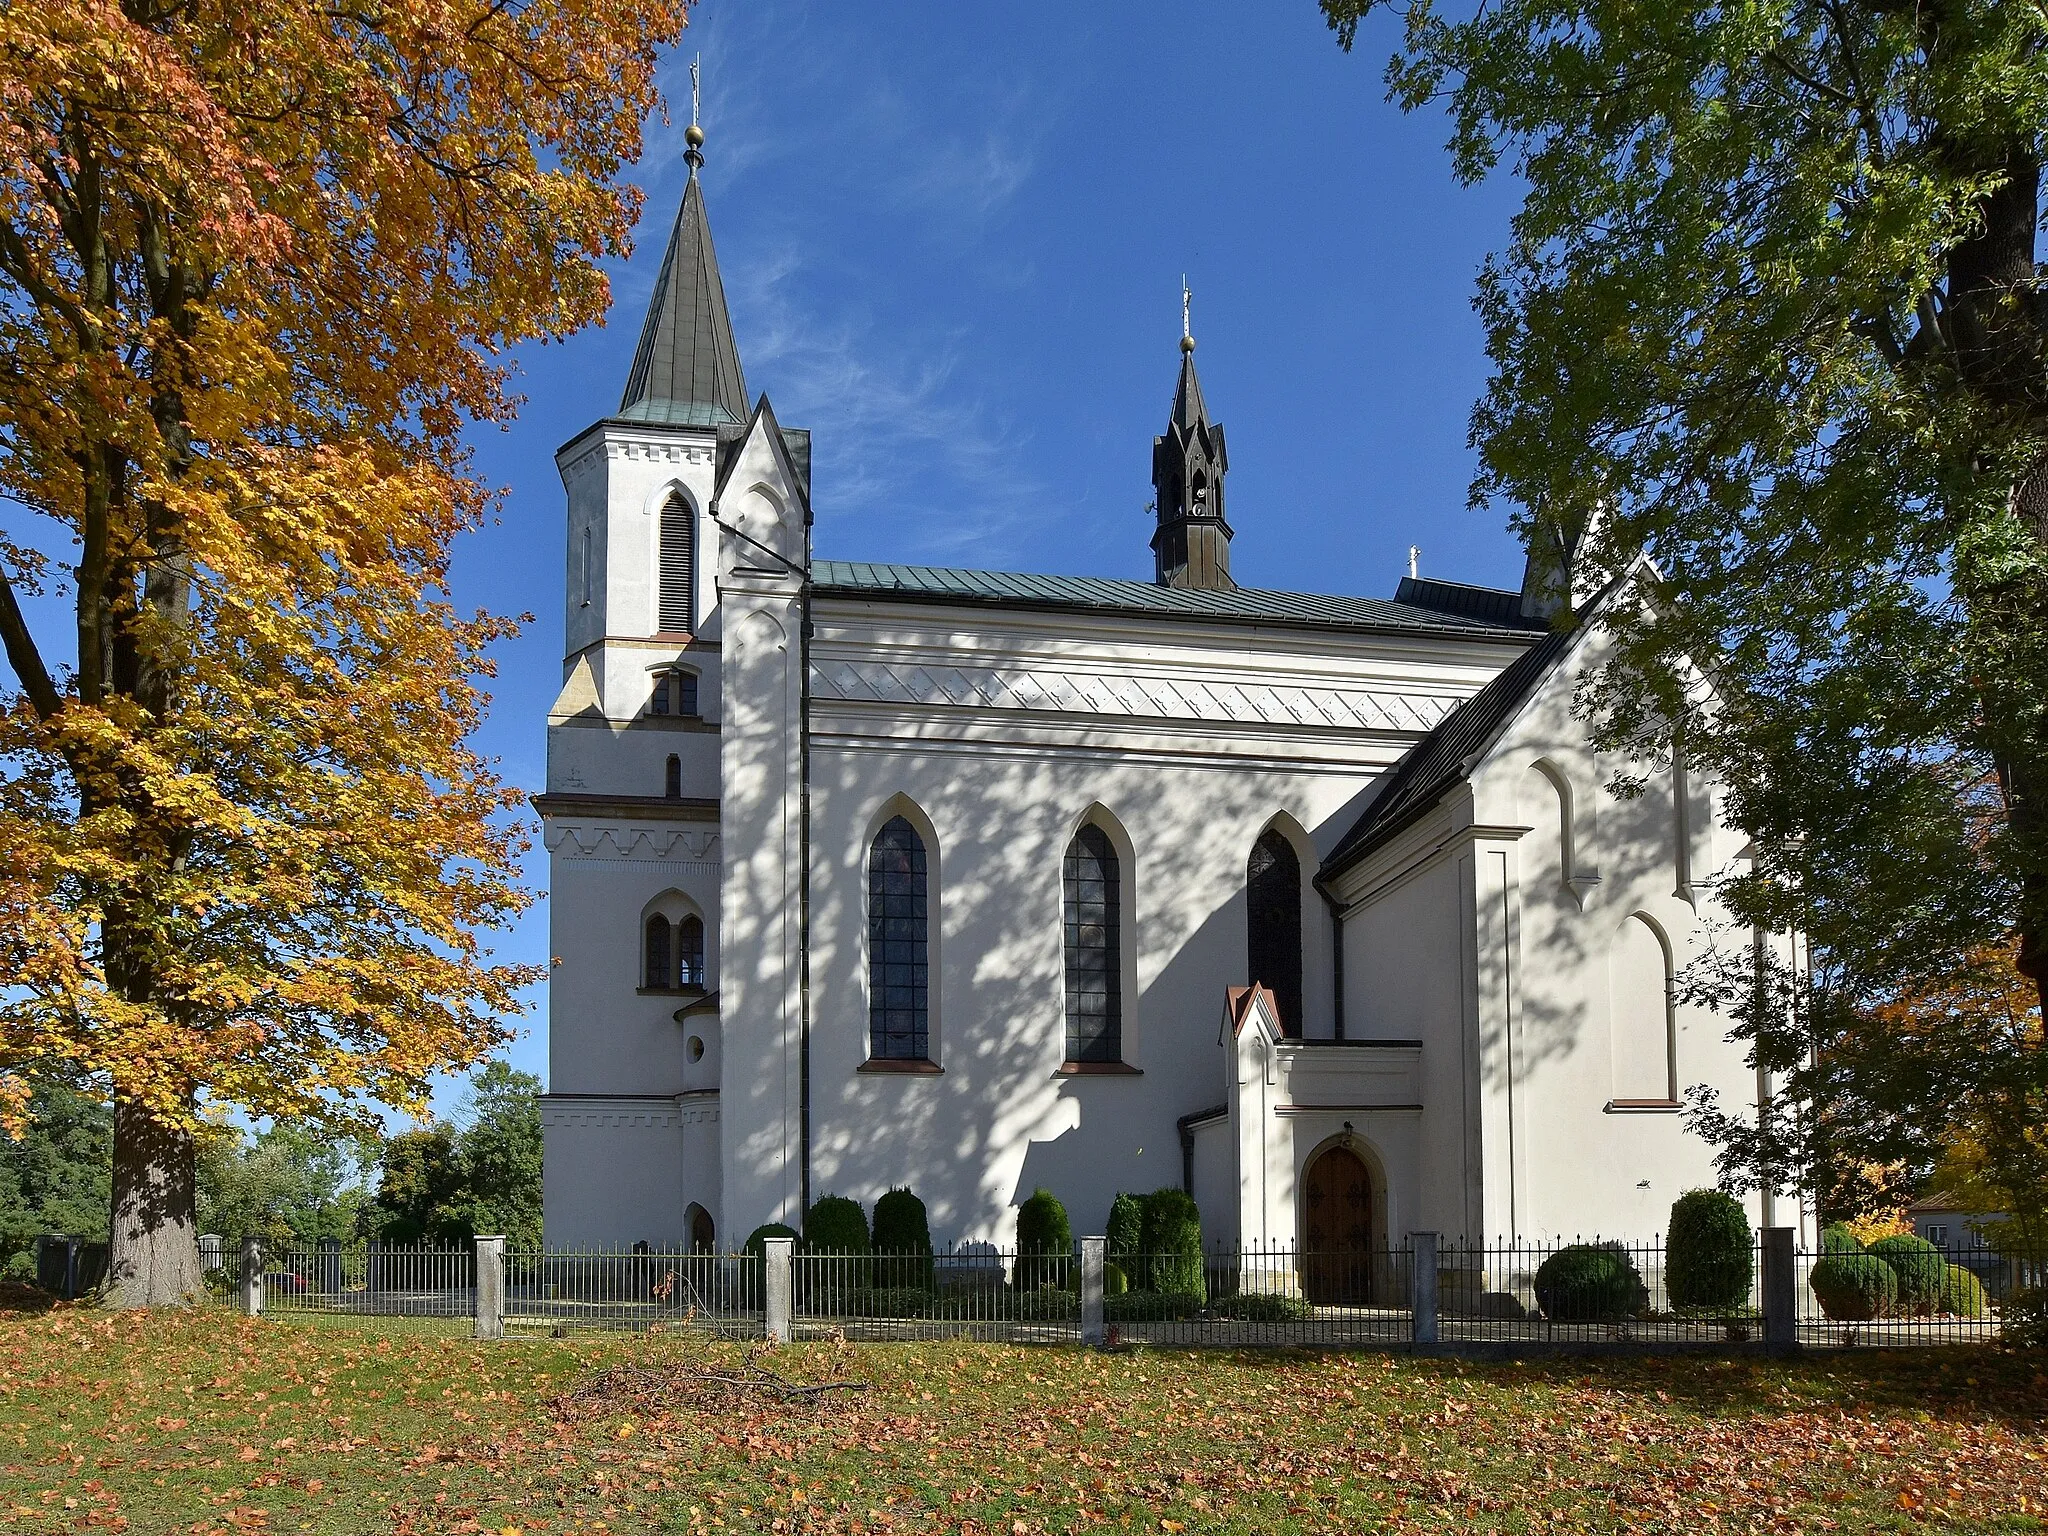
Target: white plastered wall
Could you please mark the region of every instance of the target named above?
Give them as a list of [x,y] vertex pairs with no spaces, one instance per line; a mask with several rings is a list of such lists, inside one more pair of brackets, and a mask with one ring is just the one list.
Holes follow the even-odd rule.
[[[926,1201],[937,1239],[1010,1241],[1016,1205],[1041,1183],[1061,1197],[1077,1230],[1101,1231],[1113,1194],[1181,1183],[1178,1118],[1221,1102],[1225,1079],[1216,1022],[1227,987],[1246,981],[1244,885],[1252,843],[1277,814],[1308,831],[1307,875],[1349,822],[1367,786],[1420,732],[1138,712],[1158,699],[1192,697],[1194,683],[1246,677],[1282,695],[1290,684],[1377,690],[1419,701],[1410,721],[1432,721],[1486,681],[1520,646],[1485,647],[1051,615],[973,615],[821,597],[813,652],[811,1030],[812,1191],[872,1200],[906,1182]],[[865,964],[865,843],[883,808],[913,802],[938,841],[938,1076],[861,1073],[868,1046]],[[1141,1076],[1065,1076],[1061,858],[1084,817],[1108,825],[1125,858],[1126,1059]],[[1333,1027],[1331,925],[1323,902],[1303,892],[1306,1031],[1327,1037]],[[1235,1220],[1205,1212],[1205,1231],[1226,1237]],[[1066,709],[1019,707],[1018,698],[1062,698]]]

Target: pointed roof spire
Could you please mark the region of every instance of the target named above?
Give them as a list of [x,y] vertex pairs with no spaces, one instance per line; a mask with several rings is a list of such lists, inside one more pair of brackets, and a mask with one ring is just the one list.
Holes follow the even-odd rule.
[[693,120],[685,135],[689,177],[653,293],[619,411],[625,419],[680,425],[742,424],[749,416],[747,389],[732,330],[698,176],[705,134],[696,121],[697,69],[692,65]]

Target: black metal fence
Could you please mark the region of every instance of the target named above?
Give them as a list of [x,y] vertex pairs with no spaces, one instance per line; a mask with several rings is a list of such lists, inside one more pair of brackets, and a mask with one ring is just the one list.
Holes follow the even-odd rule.
[[[707,1253],[657,1248],[507,1251],[497,1239],[473,1247],[289,1249],[264,1258],[261,1307],[276,1314],[473,1319],[480,1334],[675,1327],[732,1335],[882,1339],[968,1338],[1019,1342],[1401,1349],[1712,1348],[1797,1344],[1811,1349],[1923,1345],[1997,1339],[2012,1308],[2035,1305],[2048,1287],[2048,1264],[1982,1246],[1877,1245],[1871,1253],[1812,1253],[1766,1242],[1703,1261],[1651,1241],[1440,1241],[1425,1234],[1397,1246],[1324,1254],[1255,1244],[1162,1254],[1104,1252],[1099,1239],[1053,1256],[974,1243],[918,1255]],[[1775,1264],[1781,1313],[1767,1317]]]

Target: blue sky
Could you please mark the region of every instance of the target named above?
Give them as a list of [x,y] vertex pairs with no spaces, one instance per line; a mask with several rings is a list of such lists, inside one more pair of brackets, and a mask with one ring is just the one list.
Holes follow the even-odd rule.
[[[1450,175],[1441,113],[1405,116],[1385,101],[1380,71],[1396,35],[1384,20],[1343,55],[1311,0],[1047,2],[1011,9],[907,1],[865,8],[791,0],[706,0],[665,77],[674,123],[653,123],[637,181],[649,191],[636,253],[616,270],[610,325],[521,357],[526,405],[515,427],[476,434],[478,469],[507,493],[501,525],[465,542],[456,565],[460,599],[537,618],[503,653],[486,743],[515,784],[543,787],[544,714],[559,681],[563,501],[552,452],[616,403],[683,180],[689,56],[703,55],[707,203],[750,390],[769,394],[783,423],[813,430],[817,555],[1149,579],[1150,440],[1165,422],[1176,372],[1181,273],[1189,275],[1205,397],[1230,437],[1234,572],[1245,585],[1390,596],[1415,543],[1427,574],[1500,585],[1518,582],[1522,555],[1496,511],[1468,511],[1467,413],[1487,377],[1482,334],[1469,302],[1481,258],[1505,242],[1513,187],[1458,188]],[[547,957],[545,901],[499,948],[520,961]],[[517,1065],[545,1073],[545,992],[510,1054]],[[545,858],[535,849],[530,879],[545,890]]]

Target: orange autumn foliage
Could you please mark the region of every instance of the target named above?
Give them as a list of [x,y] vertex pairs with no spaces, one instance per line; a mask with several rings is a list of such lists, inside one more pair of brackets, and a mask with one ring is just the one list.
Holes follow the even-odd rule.
[[[127,1299],[172,1300],[191,1273],[148,1251],[158,1232],[189,1227],[190,1134],[205,1103],[274,1115],[361,1116],[372,1101],[414,1108],[434,1071],[473,1061],[498,1041],[528,970],[494,964],[481,937],[523,907],[514,794],[469,744],[504,619],[453,612],[445,587],[452,540],[485,522],[493,498],[470,475],[459,432],[514,413],[501,348],[566,334],[602,316],[609,294],[597,259],[623,250],[639,199],[618,177],[639,152],[658,51],[686,25],[688,0],[380,0],[339,4],[20,0],[0,9],[0,489],[12,504],[0,540],[0,635],[13,676],[0,707],[0,1076],[60,1061],[110,1084],[117,1098],[115,1286]],[[31,628],[21,597],[67,607],[68,629]]]

